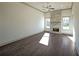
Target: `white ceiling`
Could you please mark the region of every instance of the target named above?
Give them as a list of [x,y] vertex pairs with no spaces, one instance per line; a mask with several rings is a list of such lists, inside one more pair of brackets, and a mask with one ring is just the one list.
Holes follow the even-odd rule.
[[[52,7],[53,8],[55,9],[53,10],[57,10],[64,9],[71,8],[72,4],[72,2],[49,2],[49,3]],[[46,6],[47,5],[46,2],[30,2],[26,3],[34,7],[35,8],[36,8],[44,12],[48,12],[47,11],[43,6]]]

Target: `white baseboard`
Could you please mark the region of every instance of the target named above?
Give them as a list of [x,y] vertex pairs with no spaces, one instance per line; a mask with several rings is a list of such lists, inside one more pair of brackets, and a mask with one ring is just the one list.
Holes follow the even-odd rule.
[[[1,43],[3,42],[0,43],[0,47],[11,43],[22,39],[25,38],[30,37],[28,36],[33,36],[31,35],[24,37],[14,40],[12,40],[5,42]],[[32,35],[38,34],[38,33],[36,33]],[[43,31],[39,32],[40,33],[45,31]]]
[[51,31],[53,32],[49,31],[51,33],[62,34],[69,35],[73,36],[73,34],[65,33],[59,32],[55,32]]
[[16,39],[18,40],[13,40],[1,43],[0,46],[0,47],[8,44],[19,40],[21,39]]

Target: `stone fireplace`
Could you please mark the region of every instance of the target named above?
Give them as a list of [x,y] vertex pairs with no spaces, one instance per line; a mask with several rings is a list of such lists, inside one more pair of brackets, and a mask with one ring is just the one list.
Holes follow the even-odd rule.
[[51,14],[50,27],[50,31],[53,32],[61,32],[61,10],[55,10],[57,11],[53,11]]

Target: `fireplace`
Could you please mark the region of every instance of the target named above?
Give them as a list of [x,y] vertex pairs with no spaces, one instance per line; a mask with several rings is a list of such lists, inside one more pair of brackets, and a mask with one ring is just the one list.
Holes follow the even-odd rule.
[[55,32],[59,32],[59,28],[53,28],[54,33]]

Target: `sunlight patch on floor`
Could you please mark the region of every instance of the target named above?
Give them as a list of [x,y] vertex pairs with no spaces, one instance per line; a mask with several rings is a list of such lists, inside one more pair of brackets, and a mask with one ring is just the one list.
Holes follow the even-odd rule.
[[49,40],[49,35],[51,34],[47,33],[44,33],[44,34],[40,41],[38,42],[44,45],[48,46]]

